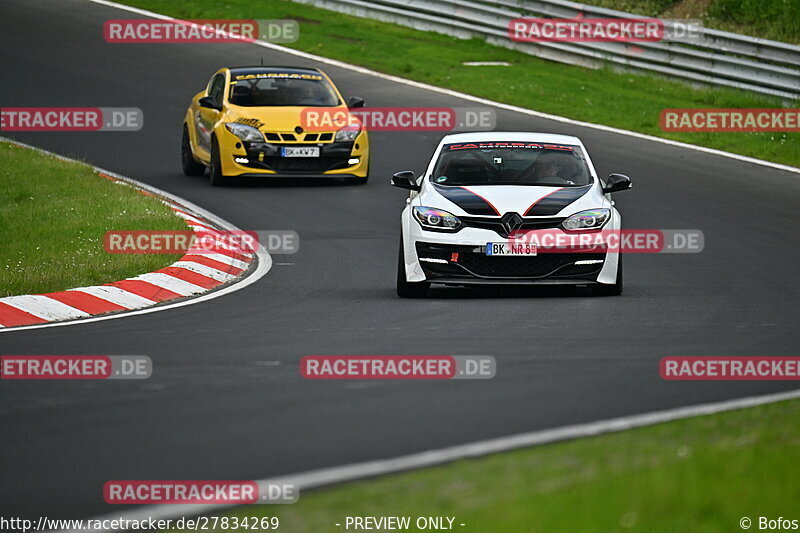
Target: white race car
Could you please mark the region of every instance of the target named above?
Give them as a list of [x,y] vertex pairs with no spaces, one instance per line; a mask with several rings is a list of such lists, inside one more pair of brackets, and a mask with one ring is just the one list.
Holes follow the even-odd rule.
[[398,261],[397,292],[400,297],[423,297],[432,284],[457,285],[486,284],[552,284],[589,285],[596,294],[619,295],[623,287],[621,256],[618,248],[596,245],[573,248],[574,238],[620,233],[621,218],[611,198],[611,193],[631,188],[630,178],[620,174],[611,174],[605,182],[600,180],[582,143],[577,137],[542,133],[494,132],[447,135],[439,144],[423,176],[416,178],[411,171],[398,172],[392,177],[391,184],[411,191],[402,215],[402,231]]

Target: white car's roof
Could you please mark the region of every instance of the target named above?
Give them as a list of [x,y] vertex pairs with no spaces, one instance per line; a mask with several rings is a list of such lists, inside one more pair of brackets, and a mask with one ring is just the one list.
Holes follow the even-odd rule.
[[582,144],[578,138],[574,136],[562,135],[546,133],[526,132],[474,132],[472,133],[463,133],[448,135],[442,139],[442,143],[473,142],[508,141],[519,141],[570,144]]

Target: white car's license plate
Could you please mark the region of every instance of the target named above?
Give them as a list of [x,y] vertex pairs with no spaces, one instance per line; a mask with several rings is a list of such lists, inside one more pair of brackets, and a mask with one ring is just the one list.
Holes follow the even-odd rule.
[[507,242],[497,243],[488,242],[486,246],[486,256],[537,256],[537,247],[535,243],[526,242],[522,243]]
[[319,157],[320,153],[320,148],[315,146],[313,147],[281,147],[281,157]]

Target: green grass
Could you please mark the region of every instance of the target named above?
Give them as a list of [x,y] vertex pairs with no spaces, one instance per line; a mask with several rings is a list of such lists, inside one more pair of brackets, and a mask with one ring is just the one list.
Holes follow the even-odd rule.
[[583,0],[583,3],[654,17],[673,18],[698,18],[702,20],[705,27],[729,31],[772,40],[800,44],[800,0],[620,0]]
[[[748,108],[781,107],[781,102],[742,91],[713,88],[698,89],[679,82],[649,76],[614,72],[610,68],[593,70],[546,61],[518,52],[490,45],[480,39],[460,40],[442,35],[345,15],[303,4],[279,0],[197,0],[191,3],[174,0],[125,0],[124,3],[181,18],[210,19],[222,18],[243,19],[296,18],[300,23],[300,40],[290,46],[304,51],[361,65],[378,71],[556,115],[602,124],[792,165],[800,167],[800,133],[704,133],[662,132],[658,125],[660,112],[665,108]],[[466,61],[507,61],[511,67],[468,67],[461,64]],[[232,59],[231,63],[258,62],[258,50],[254,48],[252,57]],[[223,65],[209,65],[210,72]],[[414,105],[413,101],[396,104]]]
[[103,235],[110,230],[185,230],[187,226],[157,199],[139,194],[135,189],[112,182],[97,175],[88,165],[62,161],[29,149],[6,143],[0,143],[0,257],[0,297],[24,294],[51,292],[83,286],[109,283],[162,268],[177,260],[176,255],[107,254],[103,246]]
[[656,17],[673,7],[681,2],[674,0],[582,0],[580,3],[591,5],[633,13],[651,17]]
[[672,422],[653,426],[511,452],[304,493],[296,505],[242,506],[227,514],[241,516],[279,516],[281,533],[296,533],[346,531],[333,525],[350,516],[456,516],[456,531],[484,533],[581,532],[642,531],[647,532],[739,532],[739,519],[746,515],[757,523],[757,516],[798,518],[800,446],[800,399]]

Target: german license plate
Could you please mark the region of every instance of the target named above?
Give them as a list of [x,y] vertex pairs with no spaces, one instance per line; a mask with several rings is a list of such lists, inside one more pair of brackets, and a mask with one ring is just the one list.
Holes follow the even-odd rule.
[[537,247],[535,243],[527,242],[519,242],[521,243],[509,242],[495,243],[489,242],[486,246],[486,256],[537,256]]
[[281,153],[280,151],[282,157],[319,157],[320,151],[319,147],[313,146],[315,147],[281,147]]

